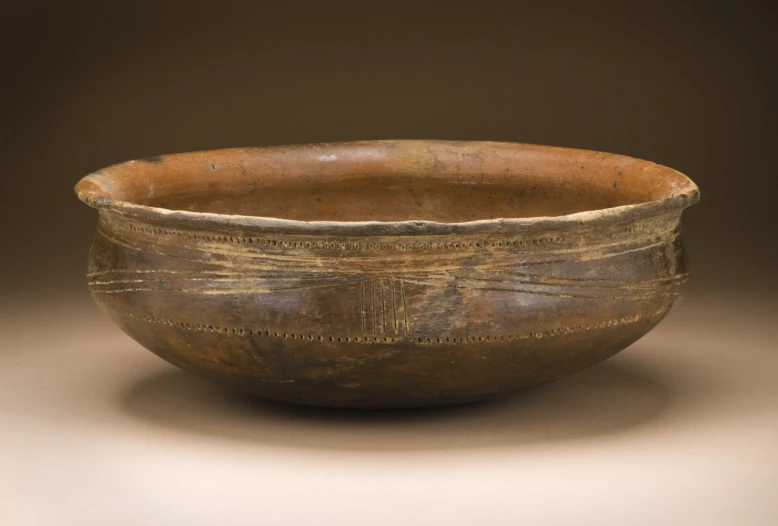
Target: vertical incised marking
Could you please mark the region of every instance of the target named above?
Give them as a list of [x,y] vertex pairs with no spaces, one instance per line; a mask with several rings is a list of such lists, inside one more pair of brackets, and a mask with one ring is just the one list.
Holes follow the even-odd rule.
[[405,296],[404,285],[404,281],[400,279],[400,293],[402,301],[405,329],[406,333],[409,331],[408,316]]
[[365,299],[365,294],[364,290],[365,282],[363,281],[359,283],[360,290],[361,310],[361,317],[362,331],[363,335],[366,334],[366,322]]
[[396,291],[395,293],[396,285],[396,281],[394,278],[390,278],[391,294],[392,305],[393,321],[393,325],[395,334],[399,333],[398,332],[398,322],[396,302]]
[[371,279],[371,293],[373,325],[373,330],[374,334],[378,333],[378,327],[376,315],[376,283],[375,279]]
[[382,329],[382,333],[386,331],[386,307],[384,295],[384,279],[379,277],[379,284],[381,304],[381,311],[382,323],[381,327]]

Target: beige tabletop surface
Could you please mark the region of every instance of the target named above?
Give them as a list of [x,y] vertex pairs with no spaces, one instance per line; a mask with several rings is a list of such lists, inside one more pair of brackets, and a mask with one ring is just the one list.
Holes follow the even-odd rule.
[[778,309],[775,301],[730,297],[688,297],[651,333],[618,356],[581,373],[498,402],[438,410],[387,412],[350,412],[291,407],[231,394],[178,370],[143,349],[113,325],[85,298],[59,298],[52,292],[47,300],[5,301],[0,320],[0,525],[330,525],[644,525],[778,525]]

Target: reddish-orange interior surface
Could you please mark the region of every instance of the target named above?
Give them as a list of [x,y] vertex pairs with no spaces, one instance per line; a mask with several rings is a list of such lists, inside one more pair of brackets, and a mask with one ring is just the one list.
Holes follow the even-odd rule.
[[174,210],[260,216],[309,221],[387,221],[420,220],[456,222],[498,218],[521,218],[562,215],[658,200],[688,190],[692,183],[681,174],[659,165],[622,156],[585,151],[501,143],[453,143],[416,141],[378,142],[374,142],[213,151],[173,155],[137,161],[111,167],[85,179],[79,186],[82,193]]

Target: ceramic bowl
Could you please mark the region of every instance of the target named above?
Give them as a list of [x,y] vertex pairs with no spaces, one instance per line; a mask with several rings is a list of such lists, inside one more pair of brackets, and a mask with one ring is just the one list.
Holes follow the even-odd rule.
[[306,404],[347,407],[406,407],[471,402],[558,378],[598,362],[629,346],[656,325],[679,298],[688,275],[680,229],[681,212],[700,198],[696,184],[679,172],[653,163],[614,154],[512,143],[419,141],[374,141],[211,151],[161,156],[117,164],[86,176],[75,188],[80,199],[100,212],[97,230],[89,261],[88,282],[94,299],[129,336],[170,363],[207,379],[268,398]]

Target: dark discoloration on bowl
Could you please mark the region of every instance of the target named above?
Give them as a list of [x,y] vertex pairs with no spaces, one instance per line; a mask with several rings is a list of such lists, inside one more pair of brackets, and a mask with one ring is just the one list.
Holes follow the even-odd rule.
[[679,172],[649,162],[597,152],[491,142],[375,141],[188,153],[116,165],[87,176],[76,187],[80,199],[99,210],[99,225],[89,262],[89,285],[96,300],[131,337],[169,362],[198,375],[270,398],[316,405],[374,407],[419,406],[473,401],[557,378],[600,361],[625,348],[655,326],[677,300],[688,275],[679,225],[682,210],[699,199],[697,186]]

